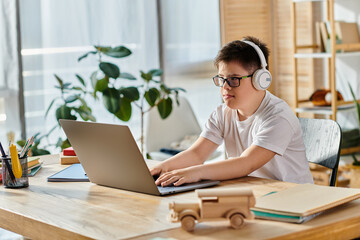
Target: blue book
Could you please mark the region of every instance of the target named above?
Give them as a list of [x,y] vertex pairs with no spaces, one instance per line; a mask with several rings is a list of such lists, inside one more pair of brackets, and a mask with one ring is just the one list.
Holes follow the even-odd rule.
[[89,180],[81,164],[74,164],[54,174],[47,178],[47,181],[50,182],[89,182]]

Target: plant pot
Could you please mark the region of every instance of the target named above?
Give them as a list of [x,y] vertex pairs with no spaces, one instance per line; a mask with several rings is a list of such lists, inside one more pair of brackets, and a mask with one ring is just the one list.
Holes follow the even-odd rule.
[[353,165],[349,166],[350,170],[350,187],[353,188],[360,188],[360,166],[356,166]]

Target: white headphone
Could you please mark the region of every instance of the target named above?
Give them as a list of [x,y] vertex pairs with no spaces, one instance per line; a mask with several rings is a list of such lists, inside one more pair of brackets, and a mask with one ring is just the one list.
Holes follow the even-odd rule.
[[246,43],[253,47],[256,51],[260,59],[261,64],[261,68],[257,70],[253,73],[252,79],[252,83],[254,87],[258,90],[265,90],[270,86],[272,79],[271,73],[266,69],[267,64],[266,61],[265,57],[261,49],[254,43],[250,41],[242,40],[242,42]]

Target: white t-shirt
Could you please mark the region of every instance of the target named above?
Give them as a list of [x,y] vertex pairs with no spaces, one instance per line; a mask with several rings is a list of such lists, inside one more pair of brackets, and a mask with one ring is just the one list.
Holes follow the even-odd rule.
[[273,179],[290,182],[299,183],[313,183],[313,179],[309,169],[309,165],[305,153],[305,148],[302,137],[302,132],[300,124],[297,118],[293,113],[290,107],[282,100],[266,91],[265,97],[259,107],[253,115],[244,121],[240,121],[236,110],[228,108],[225,104],[220,105],[211,115],[206,124],[201,136],[219,145],[224,141],[228,158],[239,157],[250,145],[256,145],[272,151],[276,153],[273,159],[260,168],[248,175],[251,176]]

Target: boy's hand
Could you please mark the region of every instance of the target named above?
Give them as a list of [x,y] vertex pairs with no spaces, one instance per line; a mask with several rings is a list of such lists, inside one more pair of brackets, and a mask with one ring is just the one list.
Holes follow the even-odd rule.
[[150,167],[150,172],[152,176],[161,175],[169,170],[168,169],[166,166],[165,167],[163,163],[161,163],[157,165],[151,168]]
[[175,170],[161,174],[160,177],[154,182],[158,185],[165,186],[172,184],[175,186],[179,186],[185,183],[189,183],[201,181],[200,170],[197,165],[193,167],[190,167],[182,169]]

